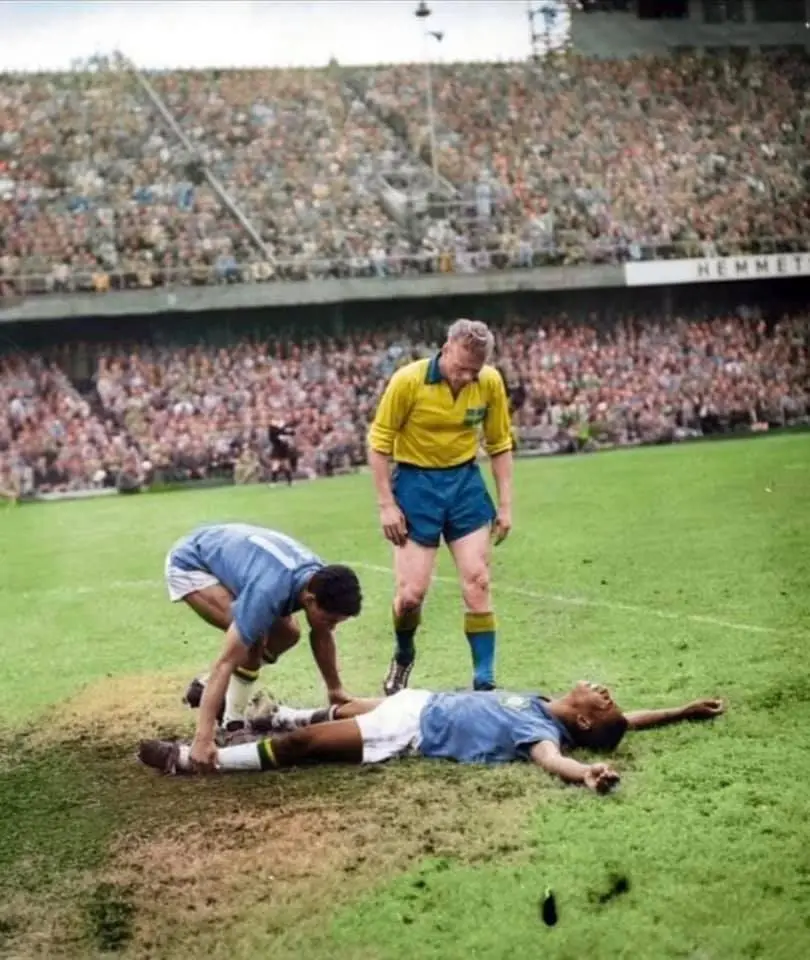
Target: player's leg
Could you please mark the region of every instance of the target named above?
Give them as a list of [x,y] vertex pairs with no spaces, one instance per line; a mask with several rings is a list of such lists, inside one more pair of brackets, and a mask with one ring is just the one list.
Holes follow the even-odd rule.
[[[167,589],[171,603],[184,602],[208,624],[224,632],[230,623],[232,598],[229,592],[214,576],[201,569],[192,536],[181,539],[171,549],[166,557],[164,571]],[[195,677],[187,687],[182,701],[192,708],[198,707],[203,695],[205,681],[204,677]],[[222,722],[224,702],[217,719]]]
[[276,619],[265,639],[262,650],[262,658],[265,663],[272,664],[276,662],[280,656],[297,644],[301,635],[300,627],[293,615]]
[[[263,645],[256,645],[250,652],[244,663],[233,671],[219,715],[221,724],[228,730],[244,727],[246,710],[257,690],[262,661]],[[232,594],[220,584],[187,595],[184,600],[204,621],[225,632],[232,622]],[[199,706],[205,686],[205,678],[195,678],[185,696],[185,702],[192,706],[192,696],[197,693],[195,706]]]
[[464,631],[470,647],[473,664],[473,685],[475,690],[492,690],[495,685],[496,626],[490,587],[491,527],[495,514],[495,508],[477,465],[472,465],[460,477],[454,495],[445,536],[459,575],[465,609],[464,618]]
[[282,466],[282,472],[286,480],[288,486],[291,486],[293,482],[293,473],[292,458],[288,456],[284,460]]
[[[229,682],[224,701],[218,714],[219,721],[229,730],[244,724],[246,709],[256,692],[262,662],[263,646],[251,650],[248,658],[242,666],[236,668]],[[232,618],[232,594],[222,585],[217,582],[185,594],[181,599],[207,623],[224,632],[229,628]],[[189,685],[183,699],[188,706],[195,708],[199,706],[205,687],[205,677],[195,677]]]
[[395,579],[395,593],[392,610],[395,641],[394,655],[383,683],[383,689],[386,696],[390,696],[407,687],[415,656],[415,635],[420,623],[423,604],[429,588],[435,564],[437,548],[424,546],[410,539],[403,546],[394,548],[393,562]]
[[314,708],[298,708],[276,703],[268,713],[252,718],[249,725],[250,730],[255,733],[263,733],[284,732],[307,726],[338,720],[348,719],[371,712],[383,702],[381,699],[355,699],[343,704]]
[[[262,644],[253,650],[247,663],[235,670],[228,687],[219,719],[228,728],[244,723],[246,711],[256,693],[262,663],[273,664],[285,652],[293,647],[300,638],[300,629],[294,617],[290,616],[276,621]],[[189,604],[207,622],[226,630],[231,617],[230,607],[232,599],[226,590],[227,599],[221,595],[215,596],[212,589],[193,596]],[[184,697],[184,702],[193,708],[199,707],[205,687],[205,677],[195,677],[189,686]]]
[[[217,771],[222,773],[268,770],[317,762],[344,762],[360,764],[363,758],[363,739],[356,720],[348,719],[299,729],[289,733],[279,733],[259,739],[220,748],[217,757]],[[148,739],[139,743],[138,758],[141,762],[166,774],[194,773],[190,758],[190,744]]]
[[[363,710],[353,718],[308,726],[289,733],[275,734],[257,741],[222,748],[218,751],[217,768],[220,772],[231,772],[269,770],[311,763],[343,762],[356,764],[377,763],[406,754],[418,747],[422,712],[431,694],[425,691],[407,690],[377,703],[370,711],[364,709],[367,704],[345,705],[340,710]],[[138,757],[144,763],[165,773],[192,772],[189,759],[190,747],[184,744],[153,740],[140,742]]]
[[208,624],[224,632],[229,628],[232,618],[232,604],[233,598],[227,588],[216,582],[211,585],[185,594],[181,599]]
[[[220,721],[228,731],[240,728],[244,725],[248,707],[256,694],[262,665],[275,663],[281,655],[293,647],[300,638],[300,629],[294,617],[290,616],[276,620],[262,643],[252,648],[246,661],[242,666],[235,669],[227,689]],[[193,602],[198,613],[206,619],[205,613],[216,614],[215,603],[221,603],[218,613],[222,620],[213,615],[209,621],[217,625],[226,620],[230,625],[230,597],[226,609],[224,599],[210,596],[202,599],[195,597]],[[190,688],[186,695],[186,702],[193,706],[198,706],[204,690],[204,679],[197,678],[192,683],[195,695],[195,702],[191,704]]]
[[221,771],[255,769],[264,770],[320,762],[379,763],[410,752],[418,746],[421,733],[421,714],[431,695],[428,691],[406,690],[380,701],[356,701],[338,708],[338,717],[351,717],[309,726],[287,734],[273,735],[253,744],[244,744],[218,750],[218,767]]
[[406,687],[415,658],[415,635],[421,621],[422,606],[430,585],[444,518],[442,502],[431,482],[431,472],[412,468],[397,467],[392,478],[392,490],[407,523],[408,539],[404,546],[394,548],[393,561],[395,581],[395,593],[392,610],[395,641],[394,654],[383,682],[384,693],[389,696]]

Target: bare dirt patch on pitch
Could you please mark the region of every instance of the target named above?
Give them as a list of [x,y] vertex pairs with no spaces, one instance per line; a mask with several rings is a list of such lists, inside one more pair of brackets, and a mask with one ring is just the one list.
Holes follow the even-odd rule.
[[[472,860],[517,856],[516,834],[537,799],[511,775],[495,785],[485,771],[483,791],[468,770],[447,782],[436,765],[428,776],[413,763],[373,773],[326,768],[288,773],[220,778],[215,782],[160,780],[162,800],[166,783],[178,788],[174,824],[122,837],[102,878],[128,892],[136,917],[132,948],[163,955],[182,952],[183,946],[225,943],[246,926],[267,936],[321,921],[340,903],[426,858]],[[191,800],[196,792],[204,808]]]
[[[423,859],[484,860],[521,855],[513,839],[538,799],[536,779],[525,769],[475,770],[416,760],[375,768],[320,767],[294,771],[199,778],[164,778],[136,764],[133,747],[144,733],[170,735],[188,732],[194,716],[179,703],[178,678],[122,678],[87,687],[26,735],[22,754],[15,750],[18,804],[39,803],[23,826],[35,836],[38,823],[56,824],[51,838],[9,853],[6,865],[7,898],[0,914],[0,953],[9,948],[11,956],[86,957],[119,953],[128,957],[166,957],[204,953],[214,956],[226,943],[245,943],[254,934],[273,935],[322,923],[335,907]],[[34,895],[10,895],[15,870]],[[30,802],[18,794],[30,790]]]
[[138,675],[105,678],[89,684],[68,700],[48,710],[26,735],[26,741],[33,747],[43,747],[74,742],[96,743],[100,749],[114,744],[135,745],[141,737],[168,735],[186,735],[193,727],[194,714],[180,701],[189,678],[187,674],[169,675]]

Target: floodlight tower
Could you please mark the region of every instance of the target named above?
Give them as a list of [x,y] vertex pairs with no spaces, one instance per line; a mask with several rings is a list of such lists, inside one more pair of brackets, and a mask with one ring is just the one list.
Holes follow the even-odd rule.
[[420,0],[414,15],[419,21],[423,32],[427,114],[430,141],[431,163],[434,188],[438,181],[438,158],[436,146],[436,130],[430,50],[430,41],[434,40],[440,44],[445,34],[441,31],[434,31],[426,29],[427,20],[433,13],[428,6],[426,0]]

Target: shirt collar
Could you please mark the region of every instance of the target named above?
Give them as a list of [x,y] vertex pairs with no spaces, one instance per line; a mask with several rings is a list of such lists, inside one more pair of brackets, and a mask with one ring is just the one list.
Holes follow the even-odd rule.
[[436,353],[430,360],[426,370],[425,383],[428,385],[435,385],[441,383],[443,379],[439,363],[440,353]]
[[[445,380],[441,370],[439,362],[441,354],[440,352],[431,357],[426,371],[425,380],[425,384],[430,385],[435,385],[439,384]],[[477,382],[480,378],[476,376],[473,382]]]

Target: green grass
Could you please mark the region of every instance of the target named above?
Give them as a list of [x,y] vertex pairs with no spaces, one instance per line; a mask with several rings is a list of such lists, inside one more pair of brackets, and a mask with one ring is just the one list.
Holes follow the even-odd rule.
[[[388,550],[378,534],[369,477],[361,476],[287,489],[233,488],[0,510],[0,603],[4,655],[0,694],[0,956],[251,957],[284,951],[297,959],[437,957],[658,958],[803,958],[810,955],[810,850],[804,840],[810,736],[810,685],[806,665],[810,596],[810,437],[800,436],[518,463],[514,534],[494,557],[501,685],[559,691],[581,677],[604,679],[627,708],[671,704],[703,694],[726,697],[729,713],[713,725],[677,727],[630,736],[614,759],[624,778],[619,793],[604,799],[554,782],[527,766],[485,769],[411,761],[376,770],[322,769],[197,781],[152,778],[132,762],[132,747],[140,733],[187,731],[191,719],[177,702],[185,682],[214,656],[219,636],[184,608],[168,604],[162,583],[163,558],[173,540],[205,521],[243,519],[285,529],[326,557],[358,564],[366,599],[364,615],[339,631],[346,686],[358,694],[376,692],[390,653]],[[469,683],[469,664],[452,567],[444,556],[419,639],[418,685],[453,688]],[[265,674],[273,693],[296,702],[319,702],[323,692],[305,644]],[[558,926],[544,927],[538,910],[547,886],[557,895]],[[627,892],[607,896],[617,877],[627,880]]]

